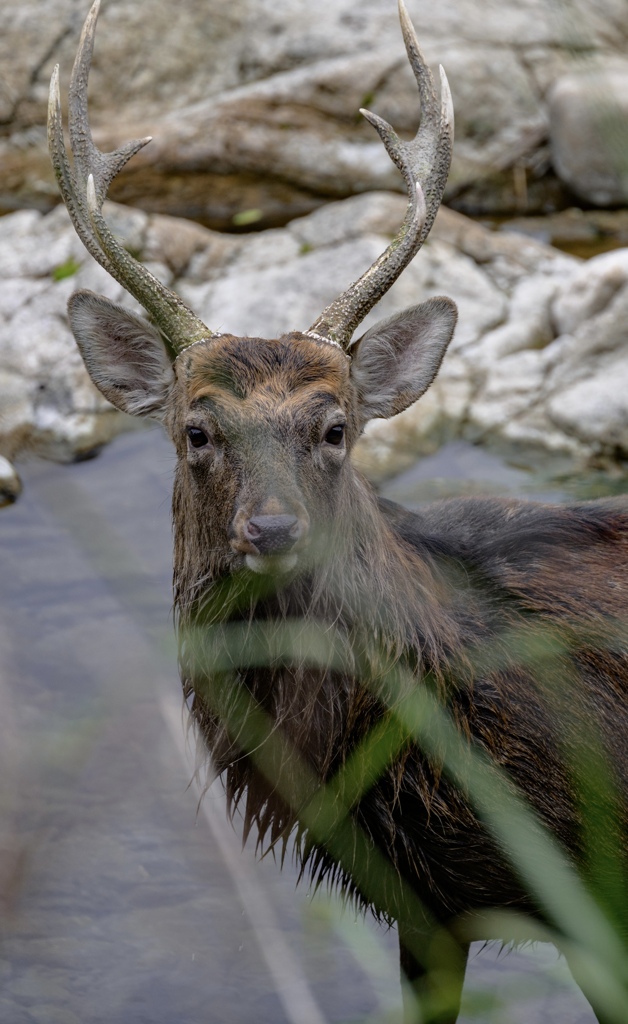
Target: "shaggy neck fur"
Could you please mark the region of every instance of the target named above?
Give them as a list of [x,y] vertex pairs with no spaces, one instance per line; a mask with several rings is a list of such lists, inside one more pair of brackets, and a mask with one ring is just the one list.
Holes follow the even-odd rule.
[[[286,582],[254,579],[246,570],[230,571],[231,556],[211,534],[212,522],[195,515],[186,489],[179,480],[174,499],[175,523],[184,516],[187,530],[177,531],[175,553],[175,601],[179,630],[182,680],[195,719],[211,752],[215,769],[223,775],[231,813],[239,806],[247,833],[254,827],[260,848],[284,844],[297,826],[297,854],[320,878],[328,874],[355,892],[355,884],[309,839],[307,829],[298,826],[300,796],[298,780],[289,802],[270,780],[286,770],[286,760],[294,756],[296,778],[302,765],[306,776],[318,784],[331,778],[372,727],[386,714],[386,695],[377,692],[378,682],[395,664],[410,670],[407,677],[429,676],[442,690],[449,654],[460,647],[456,626],[447,612],[448,592],[432,566],[391,531],[368,484],[351,469],[341,505],[352,513],[336,517],[325,532],[325,557]],[[251,706],[260,709],[277,743],[265,742],[265,768],[242,751],[250,748]],[[403,773],[403,754],[383,776],[383,788],[397,790]],[[256,664],[243,664],[243,646],[250,642],[257,653]],[[394,845],[394,826],[389,816],[386,846]],[[306,797],[313,795],[305,782]]]

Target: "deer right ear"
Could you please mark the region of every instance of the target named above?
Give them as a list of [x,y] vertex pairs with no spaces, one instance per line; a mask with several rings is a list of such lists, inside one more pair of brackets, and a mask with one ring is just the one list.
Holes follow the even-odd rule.
[[91,379],[100,392],[119,410],[133,415],[162,418],[166,399],[174,377],[171,361],[159,332],[148,321],[103,297],[83,289],[73,294],[69,300],[68,309],[70,325]]

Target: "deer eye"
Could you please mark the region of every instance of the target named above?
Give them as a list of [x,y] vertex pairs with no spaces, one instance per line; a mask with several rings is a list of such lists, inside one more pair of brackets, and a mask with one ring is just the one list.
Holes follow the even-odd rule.
[[327,432],[324,439],[328,443],[337,446],[341,444],[344,438],[345,426],[344,424],[338,424],[331,427]]
[[186,427],[186,433],[193,448],[200,448],[204,446],[208,443],[208,437],[203,430],[195,427]]

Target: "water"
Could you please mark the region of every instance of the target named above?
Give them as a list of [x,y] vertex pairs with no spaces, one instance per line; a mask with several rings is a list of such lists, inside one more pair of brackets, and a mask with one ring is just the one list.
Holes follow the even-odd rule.
[[[5,1024],[280,1024],[401,1020],[394,934],[358,921],[296,887],[293,867],[255,861],[226,824],[220,791],[212,788],[199,809],[186,754],[170,612],[171,539],[168,507],[174,454],[158,430],[123,435],[96,460],[68,467],[35,461],[23,467],[25,490],[20,502],[0,515],[2,583],[0,590],[0,899],[4,908],[0,950],[0,1020]],[[465,1022],[592,1024],[593,1014],[549,950],[500,957],[495,950],[477,948],[469,969]],[[566,490],[466,444],[454,443],[385,486],[385,493],[411,504],[452,493],[497,490],[561,500]],[[474,999],[487,986],[505,995],[515,986],[517,1013],[487,1006],[472,1018]]]

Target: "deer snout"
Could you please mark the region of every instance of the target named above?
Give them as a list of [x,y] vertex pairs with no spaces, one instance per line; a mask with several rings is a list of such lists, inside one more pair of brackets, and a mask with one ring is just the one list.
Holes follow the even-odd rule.
[[[253,572],[272,575],[290,572],[297,564],[300,549],[304,547],[309,530],[309,517],[304,507],[298,502],[294,510],[286,511],[285,504],[271,497],[257,510],[246,509],[246,504],[241,505],[234,518],[230,533],[230,542],[232,550],[244,556],[245,565]],[[256,514],[249,515],[249,510]]]
[[259,554],[266,556],[287,554],[304,534],[304,526],[297,516],[284,514],[282,515],[259,515],[251,517],[243,525],[243,533],[246,538],[257,550]]

